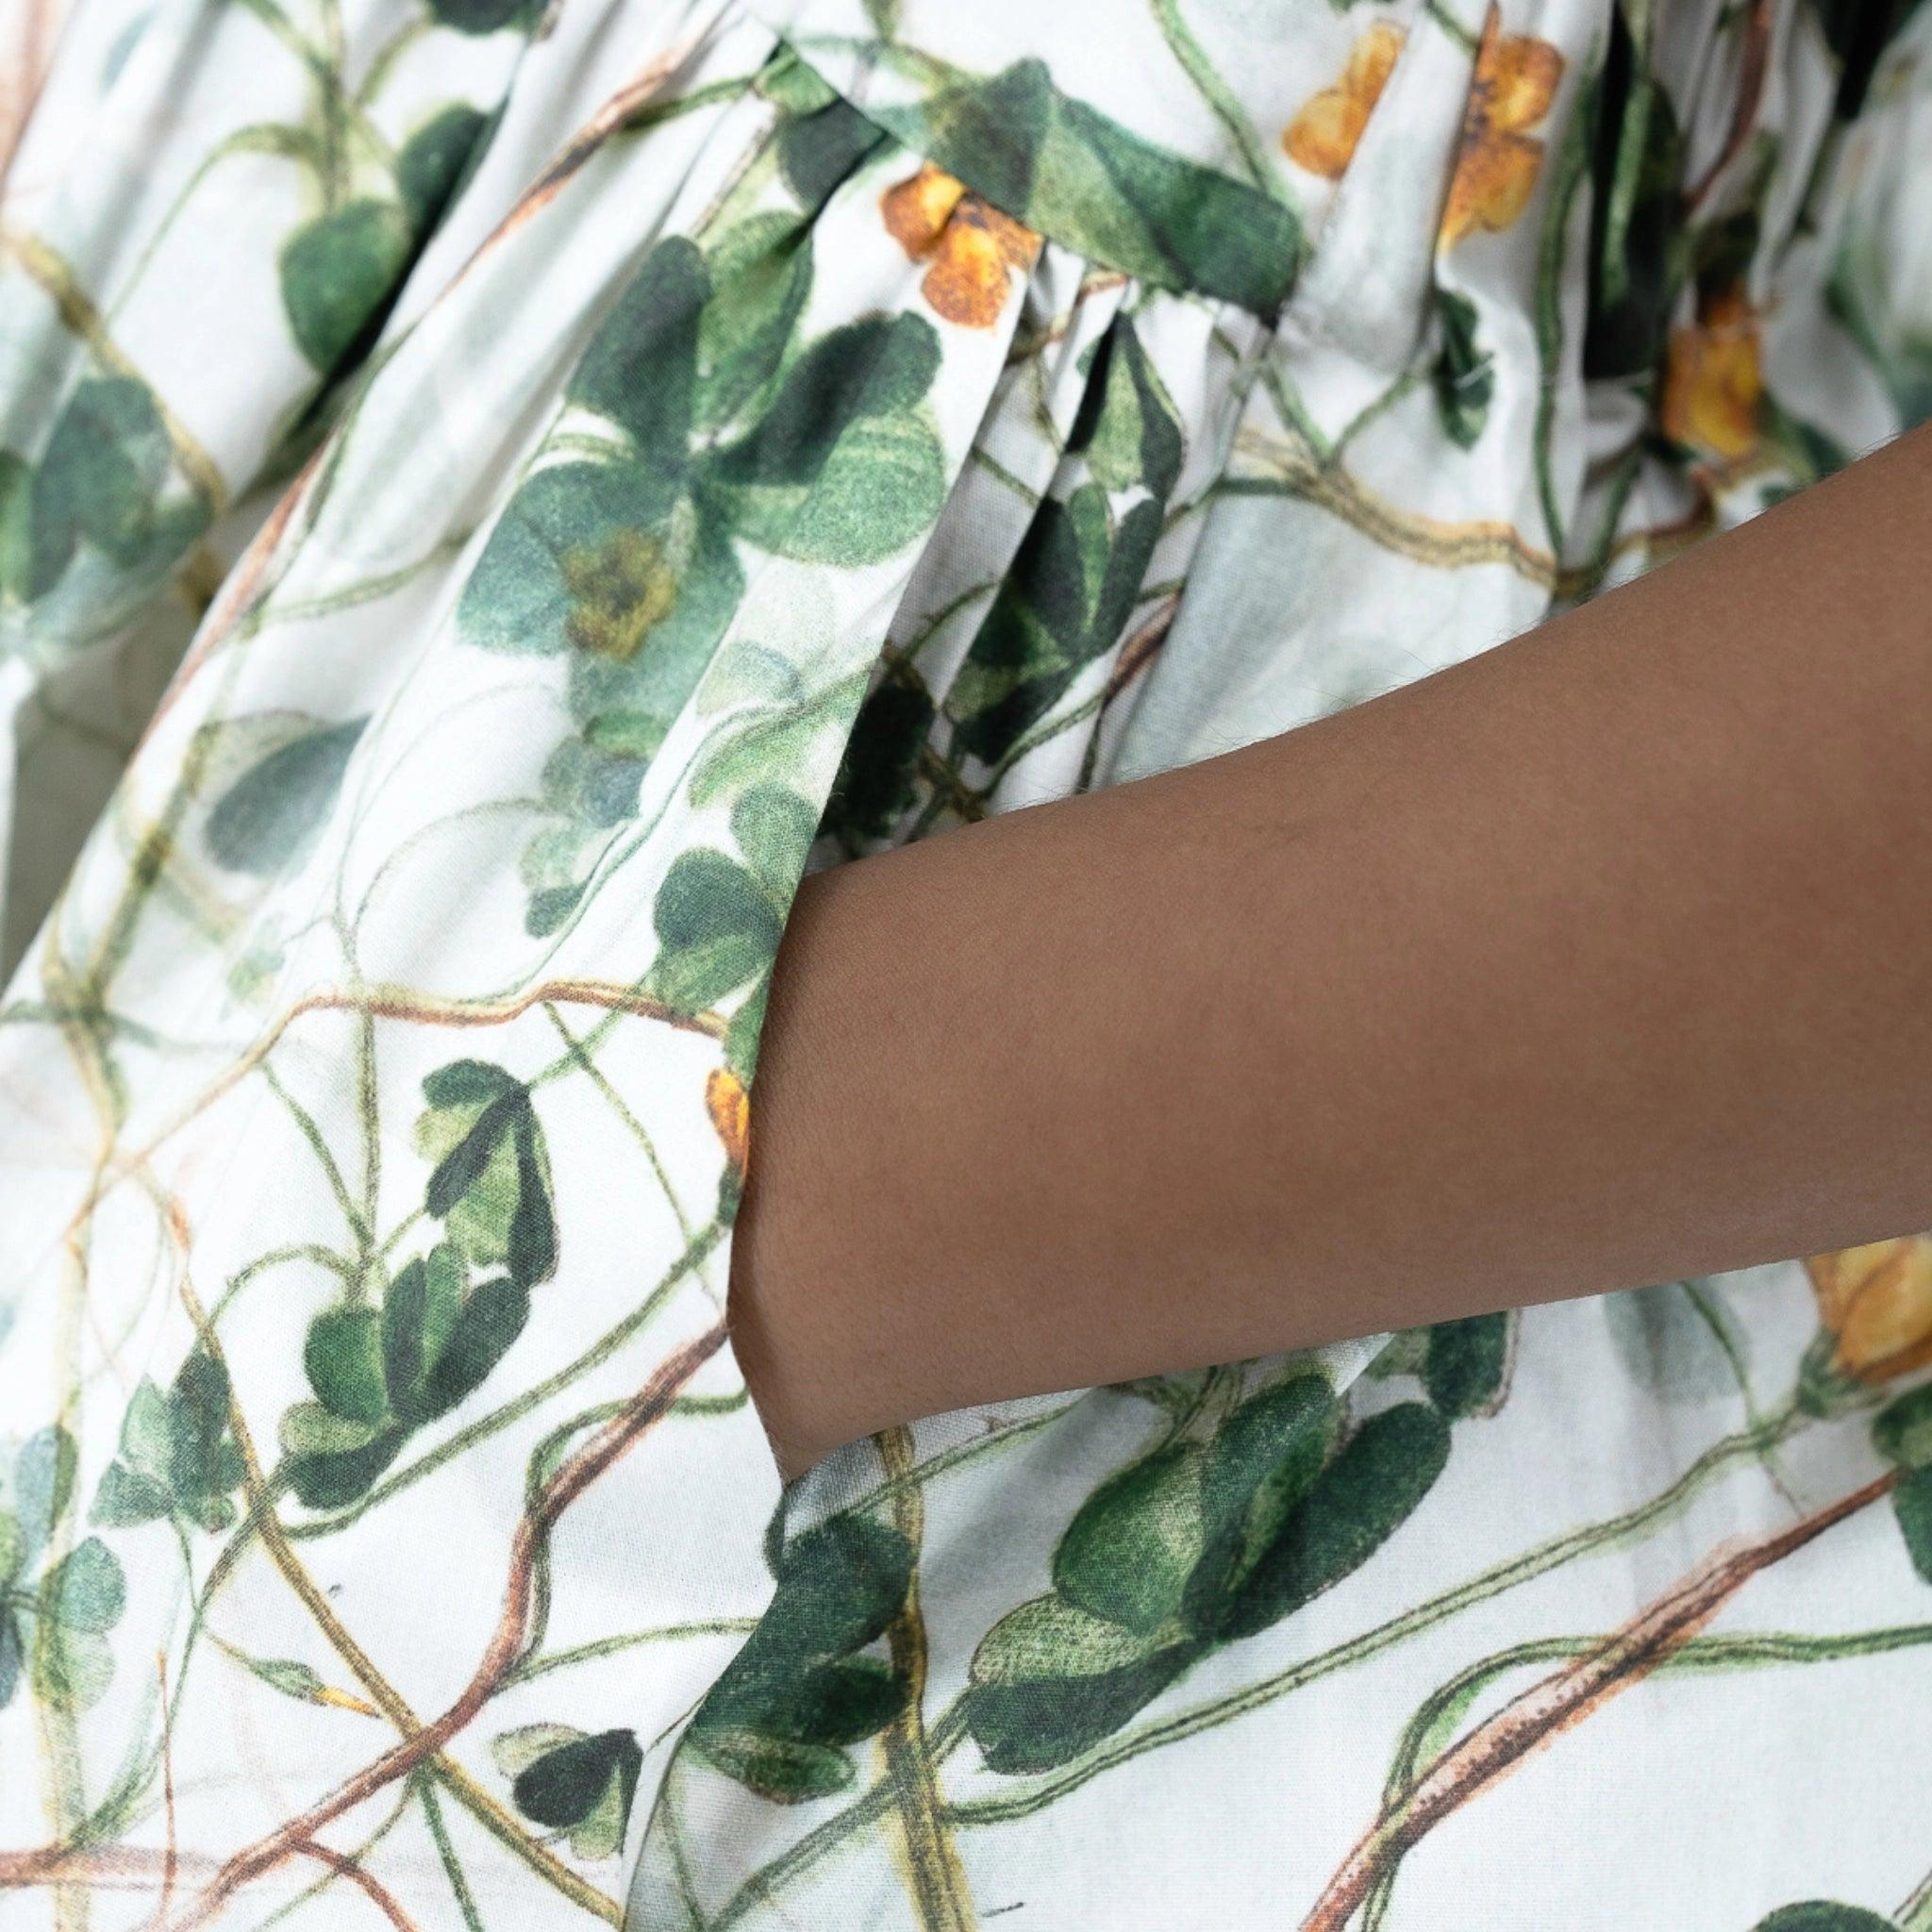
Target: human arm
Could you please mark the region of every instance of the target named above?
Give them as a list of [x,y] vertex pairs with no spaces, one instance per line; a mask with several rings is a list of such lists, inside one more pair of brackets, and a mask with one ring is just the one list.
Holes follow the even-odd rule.
[[1175,772],[1022,811],[812,876],[800,891],[778,960],[754,1095],[751,1168],[734,1245],[730,1307],[739,1355],[782,1463],[794,1470],[849,1438],[918,1415],[1805,1254],[1932,1224],[1932,1167],[1924,1146],[1932,1075],[1932,437],[1921,430],[1674,563],[1475,658],[1324,721]]

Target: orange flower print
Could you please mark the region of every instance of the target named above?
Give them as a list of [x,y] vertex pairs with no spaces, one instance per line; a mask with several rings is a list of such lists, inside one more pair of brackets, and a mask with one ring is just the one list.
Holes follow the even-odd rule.
[[748,1157],[748,1093],[742,1082],[728,1068],[717,1067],[708,1075],[706,1088],[706,1107],[712,1124],[738,1176],[743,1177]]
[[1932,1238],[1919,1235],[1857,1246],[1811,1257],[1806,1264],[1812,1282],[1822,1325],[1834,1343],[1832,1366],[1843,1377],[1868,1384],[1879,1384],[1932,1362]]
[[1763,383],[1757,315],[1736,286],[1700,303],[1697,324],[1672,332],[1666,357],[1661,401],[1661,422],[1666,434],[1674,441],[1724,461],[1737,461],[1749,454],[1758,442]]
[[1510,226],[1527,205],[1543,158],[1544,144],[1527,132],[1547,115],[1565,67],[1564,57],[1550,43],[1531,37],[1501,35],[1499,9],[1491,6],[1480,43],[1440,232],[1440,246],[1449,247],[1477,228],[1497,232]]
[[1332,179],[1340,177],[1347,167],[1405,42],[1404,30],[1384,21],[1372,25],[1357,40],[1339,81],[1311,96],[1283,134],[1282,146],[1291,159],[1308,172]]
[[913,175],[886,192],[880,202],[886,227],[911,259],[930,259],[921,289],[927,303],[943,318],[964,327],[989,328],[998,320],[1007,300],[1010,270],[1030,268],[1040,250],[1041,236],[995,208],[956,178],[927,161]]

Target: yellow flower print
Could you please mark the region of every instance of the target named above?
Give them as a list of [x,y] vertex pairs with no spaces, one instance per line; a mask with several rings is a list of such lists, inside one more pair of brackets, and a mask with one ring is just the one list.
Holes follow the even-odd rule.
[[1283,134],[1282,145],[1289,158],[1305,170],[1328,178],[1339,178],[1347,167],[1404,44],[1404,30],[1384,21],[1372,25],[1357,40],[1339,81],[1311,96]]
[[1551,43],[1527,36],[1504,36],[1500,30],[1500,11],[1491,6],[1480,43],[1440,232],[1440,245],[1447,248],[1479,227],[1495,233],[1511,225],[1527,205],[1544,155],[1544,143],[1527,133],[1547,114],[1565,68],[1564,57]]
[[742,1082],[728,1068],[719,1067],[710,1071],[706,1087],[706,1109],[732,1165],[741,1178],[744,1174],[748,1155],[748,1093]]
[[1919,1235],[1857,1246],[1812,1257],[1807,1262],[1823,1326],[1835,1343],[1831,1365],[1843,1376],[1868,1384],[1879,1384],[1932,1362],[1932,1237]]
[[1041,236],[995,208],[956,178],[927,162],[914,175],[885,192],[880,203],[886,227],[910,258],[931,260],[921,288],[926,301],[943,318],[964,327],[989,328],[998,320],[1007,300],[1010,270],[1031,268],[1041,247]]
[[1729,462],[1746,457],[1758,443],[1763,384],[1757,315],[1740,290],[1734,287],[1701,304],[1696,325],[1673,331],[1666,355],[1661,405],[1662,427],[1672,440]]

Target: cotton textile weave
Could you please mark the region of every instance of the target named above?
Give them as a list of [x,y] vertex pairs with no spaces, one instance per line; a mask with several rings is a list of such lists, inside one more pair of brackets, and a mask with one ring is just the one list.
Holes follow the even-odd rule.
[[1932,11],[1828,0],[80,0],[19,15],[40,84],[0,203],[0,1926],[797,1932],[1225,1928],[1931,1932],[1932,1239],[1870,1248],[925,1421],[851,1446],[783,1490],[722,1319],[769,971],[803,873],[1277,733],[1481,650],[1797,491],[1932,409]]

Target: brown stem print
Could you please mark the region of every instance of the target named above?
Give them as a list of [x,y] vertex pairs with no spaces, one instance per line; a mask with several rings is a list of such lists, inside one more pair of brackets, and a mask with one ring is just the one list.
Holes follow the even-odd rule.
[[1342,1932],[1391,1860],[1411,1849],[1434,1825],[1518,1767],[1525,1758],[1645,1676],[1698,1633],[1752,1577],[1887,1494],[1897,1480],[1890,1472],[1797,1524],[1755,1542],[1720,1548],[1649,1607],[1577,1659],[1533,1685],[1436,1759],[1384,1811],[1343,1861],[1301,1925],[1300,1932]]
[[666,1359],[627,1404],[557,1469],[529,1503],[511,1542],[504,1606],[494,1633],[466,1689],[441,1715],[383,1754],[308,1810],[229,1858],[184,1913],[171,1923],[181,1930],[208,1923],[231,1894],[286,1859],[310,1849],[320,1830],[435,1756],[483,1709],[519,1660],[527,1639],[538,1557],[556,1523],[588,1488],[628,1452],[667,1412],[687,1383],[725,1341],[723,1324],[708,1328]]
[[9,36],[12,43],[0,65],[0,183],[4,183],[50,64],[64,9],[58,0],[21,0]]

